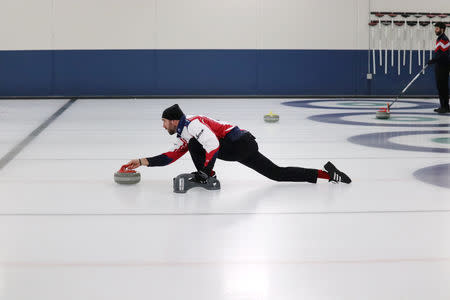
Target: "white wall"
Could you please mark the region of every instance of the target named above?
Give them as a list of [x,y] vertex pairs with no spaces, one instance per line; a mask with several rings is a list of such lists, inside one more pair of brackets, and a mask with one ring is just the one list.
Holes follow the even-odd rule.
[[432,0],[428,1],[418,0],[371,0],[371,6],[373,11],[403,12],[437,12],[450,13],[450,0]]
[[0,50],[19,49],[51,49],[52,33],[52,0],[42,0],[38,1],[24,0],[0,0]]
[[[365,39],[357,30],[360,25],[361,14],[367,14],[367,6],[364,11],[360,11],[359,0],[342,0],[338,1],[312,0],[262,0],[261,17],[261,48],[266,49],[357,49],[364,46]],[[364,16],[364,22],[365,24],[368,16]]]
[[425,11],[450,12],[450,0],[434,0],[430,2],[415,0],[363,0],[228,0],[41,0],[0,0],[0,50],[59,49],[367,49],[369,45],[368,29],[369,7],[373,10]]
[[193,1],[173,0],[161,0],[157,2],[157,25],[158,30],[157,39],[157,44],[159,49],[233,49],[237,48],[244,49],[255,49],[257,46],[257,34],[258,30],[257,15],[257,8],[259,0],[197,0]]
[[115,0],[53,0],[55,4],[54,11],[54,26],[55,40],[54,45],[55,49],[138,49],[142,48],[147,49],[152,49],[156,48],[156,0],[129,0],[125,1]]

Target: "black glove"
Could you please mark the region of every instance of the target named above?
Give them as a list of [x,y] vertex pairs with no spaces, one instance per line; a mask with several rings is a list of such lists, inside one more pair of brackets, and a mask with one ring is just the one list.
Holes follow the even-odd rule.
[[429,61],[428,59],[427,65],[430,65],[435,64],[435,60],[434,59],[430,59]]
[[210,177],[203,171],[196,171],[198,172],[193,172],[190,174],[194,175],[191,179],[191,181],[204,184],[207,180]]

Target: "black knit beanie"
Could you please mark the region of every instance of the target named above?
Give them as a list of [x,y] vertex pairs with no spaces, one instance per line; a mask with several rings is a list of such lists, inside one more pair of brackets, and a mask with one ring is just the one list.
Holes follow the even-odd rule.
[[444,29],[445,31],[446,27],[446,24],[443,22],[436,22],[434,26],[437,27],[441,28],[439,29]]
[[175,104],[165,109],[162,114],[162,118],[170,120],[180,120],[181,118],[184,114],[178,104]]

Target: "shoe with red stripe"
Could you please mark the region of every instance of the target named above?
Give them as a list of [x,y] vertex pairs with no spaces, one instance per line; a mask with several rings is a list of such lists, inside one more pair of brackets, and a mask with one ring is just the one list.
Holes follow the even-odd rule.
[[352,182],[348,175],[347,175],[336,168],[331,162],[327,162],[324,167],[325,169],[328,173],[330,177],[329,182],[339,183],[340,182],[348,184]]

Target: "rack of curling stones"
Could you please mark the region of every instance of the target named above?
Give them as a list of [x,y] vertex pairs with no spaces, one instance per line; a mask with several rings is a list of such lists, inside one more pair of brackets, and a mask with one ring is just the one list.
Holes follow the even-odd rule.
[[275,113],[271,112],[268,114],[264,115],[264,121],[270,123],[274,123],[279,121],[279,115],[277,114],[273,114]]
[[135,184],[139,182],[140,182],[141,177],[140,173],[135,171],[135,170],[128,169],[129,165],[123,165],[114,175],[114,181],[119,184]]

